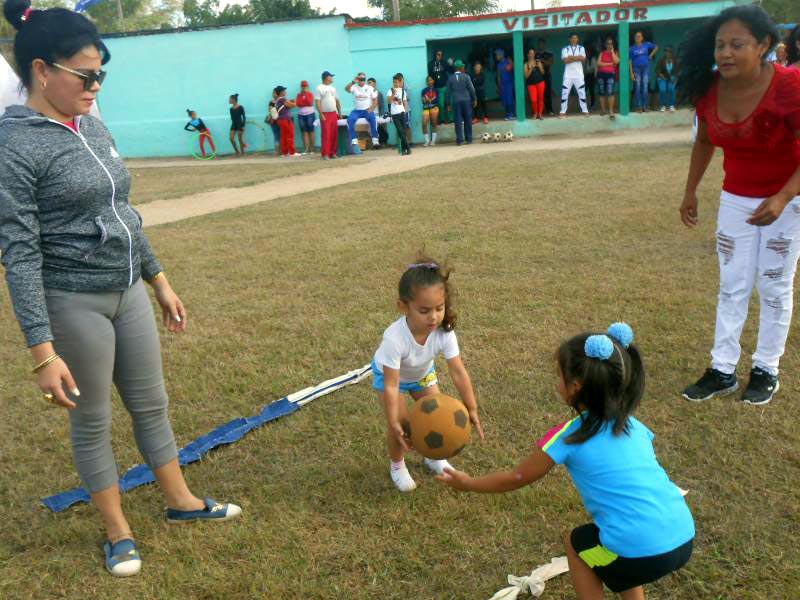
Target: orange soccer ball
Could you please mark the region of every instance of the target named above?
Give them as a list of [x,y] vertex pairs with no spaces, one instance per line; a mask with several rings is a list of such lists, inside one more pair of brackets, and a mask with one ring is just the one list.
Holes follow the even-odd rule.
[[445,459],[457,455],[464,447],[469,440],[471,425],[467,409],[460,401],[452,397],[440,393],[423,398],[415,402],[409,413],[409,431],[411,440],[414,447],[420,454],[431,459]]

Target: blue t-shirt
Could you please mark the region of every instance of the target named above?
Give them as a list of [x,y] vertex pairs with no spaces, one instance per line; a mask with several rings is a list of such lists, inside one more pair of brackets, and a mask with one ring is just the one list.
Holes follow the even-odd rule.
[[603,546],[620,556],[631,558],[651,556],[668,552],[689,541],[695,536],[694,522],[690,511],[678,488],[669,478],[657,460],[652,443],[655,436],[650,430],[635,418],[629,416],[629,432],[615,436],[608,422],[586,442],[570,445],[564,441],[580,427],[580,416],[551,430],[538,444],[557,464],[565,464],[583,500],[585,506],[600,531],[600,539]]
[[650,53],[657,47],[652,42],[646,41],[639,46],[634,44],[635,45],[630,46],[629,52],[633,67],[636,68],[641,68],[648,67],[650,63]]

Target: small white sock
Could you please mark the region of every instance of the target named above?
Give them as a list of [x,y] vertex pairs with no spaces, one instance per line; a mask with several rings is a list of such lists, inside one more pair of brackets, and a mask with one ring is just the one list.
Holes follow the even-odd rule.
[[[393,482],[400,492],[410,492],[416,488],[416,483],[410,475],[404,461],[399,462],[401,463],[396,463],[392,462],[390,470],[390,475]],[[402,465],[397,468],[395,468],[395,465]]]
[[445,468],[453,468],[451,464],[445,459],[436,460],[425,458],[424,462],[428,469],[438,475],[442,475]]

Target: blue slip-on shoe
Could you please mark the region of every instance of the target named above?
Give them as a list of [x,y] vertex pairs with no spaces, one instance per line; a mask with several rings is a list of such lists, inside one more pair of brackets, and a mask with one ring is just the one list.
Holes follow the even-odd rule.
[[362,152],[358,144],[351,144],[352,155],[353,154],[358,155],[362,154]]
[[104,542],[105,563],[107,570],[113,575],[119,577],[126,577],[138,574],[141,570],[142,561],[135,543],[133,539],[124,539],[113,544],[109,541]]
[[239,506],[231,503],[219,503],[209,497],[204,500],[206,505],[205,509],[187,511],[183,511],[175,509],[167,508],[166,517],[168,523],[177,523],[200,520],[209,520],[224,521],[232,519],[240,515],[242,511]]

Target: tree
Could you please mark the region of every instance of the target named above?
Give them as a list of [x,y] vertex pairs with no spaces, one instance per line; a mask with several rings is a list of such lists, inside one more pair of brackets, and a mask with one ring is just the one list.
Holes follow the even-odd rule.
[[256,21],[273,21],[303,18],[316,17],[322,14],[319,10],[311,7],[309,0],[251,0],[249,8],[253,16]]
[[796,0],[762,0],[760,4],[768,13],[776,23],[796,23],[800,22],[800,3]]
[[[498,0],[400,0],[400,18],[404,20],[410,20],[438,18],[484,14],[499,11]],[[385,20],[392,20],[392,0],[368,0],[369,6],[381,9]]]
[[123,20],[119,21],[117,0],[104,0],[88,8],[86,12],[98,28],[101,33],[169,28],[179,25],[181,7],[178,0],[119,0],[122,6]]
[[183,5],[184,25],[190,27],[196,27],[240,24],[254,22],[255,19],[249,5],[245,6],[234,4],[230,4],[220,11],[218,0],[184,0]]

